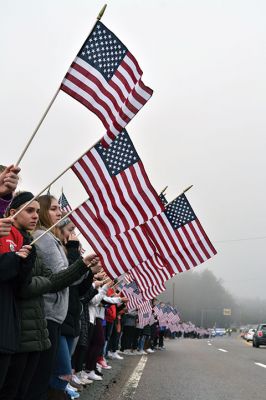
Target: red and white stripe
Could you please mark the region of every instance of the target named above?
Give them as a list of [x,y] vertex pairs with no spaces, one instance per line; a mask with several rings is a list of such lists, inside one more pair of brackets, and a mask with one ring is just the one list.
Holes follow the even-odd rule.
[[168,280],[174,275],[174,271],[169,271],[161,262],[155,253],[151,258],[144,262],[139,266],[135,267],[130,270],[129,274],[136,282],[141,291],[144,292],[149,289],[154,288],[154,293],[156,293],[154,297],[164,291],[165,289],[164,283]]
[[103,222],[110,236],[127,231],[145,222],[161,212],[163,207],[158,196],[151,184],[141,161],[134,164],[116,176],[111,177],[102,159],[94,147],[71,167],[75,174],[76,174],[86,190],[95,208],[97,217]]
[[151,318],[152,312],[152,308],[150,302],[151,301],[146,301],[139,305],[138,310],[139,328],[143,329],[145,325],[149,324]]
[[76,57],[65,77],[61,85],[62,90],[80,102],[98,116],[107,130],[107,134],[102,139],[104,143],[109,144],[122,130],[146,103],[152,95],[153,91],[142,82],[141,77],[143,73],[133,55],[128,51],[123,60],[110,80],[108,82],[98,70],[80,58]]
[[109,237],[104,227],[95,215],[95,210],[91,202],[88,200],[79,207],[69,216],[74,223],[101,259],[104,268],[107,274],[113,278],[116,278],[129,271],[134,267],[153,256],[155,249],[153,244],[146,236],[141,227],[137,227],[134,229],[116,236]]
[[202,263],[216,254],[216,251],[210,241],[200,223],[197,219],[175,230],[173,228],[163,211],[161,214],[146,222],[145,227],[149,235],[154,242],[161,256],[167,261],[174,272],[179,273],[193,268]]

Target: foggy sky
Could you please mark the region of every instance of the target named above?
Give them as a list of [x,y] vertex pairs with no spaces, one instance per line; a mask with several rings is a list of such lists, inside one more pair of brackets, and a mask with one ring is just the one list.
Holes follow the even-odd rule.
[[[187,195],[195,211],[219,254],[197,269],[208,268],[224,280],[225,285],[234,295],[266,298],[265,280],[266,240],[266,197],[265,182],[266,158],[265,119],[266,3],[262,0],[167,0],[110,0],[102,22],[118,36],[135,56],[144,72],[143,82],[154,89],[154,95],[127,128],[157,192],[168,185],[167,198],[171,200],[190,184],[194,185]],[[0,16],[1,82],[0,108],[1,164],[8,164],[16,161],[37,123],[90,30],[103,3],[97,0],[15,1],[2,3]],[[22,180],[20,188],[38,192],[100,138],[105,132],[99,119],[79,103],[62,92],[58,97],[22,162]],[[52,187],[51,192],[59,197],[62,185],[72,207],[78,206],[87,197],[81,185],[70,171]]]

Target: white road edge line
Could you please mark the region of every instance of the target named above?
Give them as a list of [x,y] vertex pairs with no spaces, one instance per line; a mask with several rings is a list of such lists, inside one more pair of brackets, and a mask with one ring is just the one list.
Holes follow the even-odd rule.
[[261,363],[257,363],[255,362],[254,364],[264,368],[266,368],[266,365]]
[[132,399],[135,393],[142,375],[144,369],[147,361],[148,357],[144,355],[141,358],[134,370],[132,374],[125,385],[123,390],[119,398],[124,400],[128,399]]
[[218,350],[222,352],[229,352],[227,350],[219,348]]

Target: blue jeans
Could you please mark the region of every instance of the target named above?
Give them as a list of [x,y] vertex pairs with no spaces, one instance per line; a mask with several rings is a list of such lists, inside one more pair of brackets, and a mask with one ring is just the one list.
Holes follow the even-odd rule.
[[59,378],[59,376],[66,375],[71,375],[72,371],[71,360],[71,355],[74,344],[74,337],[60,336],[58,349],[56,357],[56,361],[55,365],[50,381],[50,387],[61,390],[65,390],[68,382]]
[[138,347],[140,351],[143,351],[145,343],[145,341],[147,337],[148,336],[143,335],[139,338]]

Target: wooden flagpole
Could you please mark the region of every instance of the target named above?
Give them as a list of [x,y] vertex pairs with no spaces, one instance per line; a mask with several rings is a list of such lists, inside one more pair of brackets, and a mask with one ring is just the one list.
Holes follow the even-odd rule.
[[87,150],[72,163],[64,170],[44,188],[27,203],[16,212],[12,218],[14,218],[22,211],[32,202],[38,198],[43,192],[51,186],[62,176],[81,158],[89,152],[99,141],[98,139],[88,150]]
[[[49,111],[58,95],[60,91],[61,85],[61,83],[45,111],[36,127],[26,145],[17,161],[15,165],[18,166],[22,160],[26,152],[34,138]],[[89,36],[95,27],[96,23],[101,19],[104,13],[107,6],[107,4],[105,4],[100,11],[92,28],[87,37]]]
[[84,203],[83,201],[80,205],[73,210],[69,211],[66,215],[54,224],[48,229],[41,234],[40,236],[33,240],[30,244],[31,246],[36,243],[39,239],[52,230],[56,225],[64,220],[78,208]]
[[168,187],[168,185],[160,192],[159,196],[163,194],[164,194],[165,190],[166,191]]
[[188,186],[186,189],[185,189],[177,196],[171,201],[166,204],[166,207],[173,202],[180,196],[185,193],[193,187],[193,185]]

